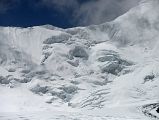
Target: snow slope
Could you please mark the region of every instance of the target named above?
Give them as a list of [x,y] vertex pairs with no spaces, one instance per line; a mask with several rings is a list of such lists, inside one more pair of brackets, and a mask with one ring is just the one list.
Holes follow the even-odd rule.
[[159,89],[159,69],[158,46],[159,48],[158,37],[159,30],[158,28],[159,24],[158,20],[159,16],[159,0],[144,0],[137,6],[115,20],[111,22],[98,25],[94,25],[86,27],[82,27],[63,29],[57,28],[49,25],[26,28],[0,27],[0,111],[0,119],[5,120],[9,119],[14,120],[20,120],[25,119],[32,120],[36,119],[40,120],[59,119],[64,119],[73,120],[77,119],[81,120],[90,119],[100,120],[104,119],[115,120],[158,119],[159,116],[156,110],[159,106],[159,97],[158,93]]

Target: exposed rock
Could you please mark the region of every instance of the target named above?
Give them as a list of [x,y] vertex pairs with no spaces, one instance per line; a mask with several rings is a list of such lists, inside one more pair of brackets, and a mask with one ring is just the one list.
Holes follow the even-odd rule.
[[41,62],[41,64],[45,64],[44,63],[49,57],[49,55],[50,57],[52,53],[50,52],[47,52],[43,53],[44,56]]
[[156,75],[152,74],[150,75],[145,76],[144,81],[144,83],[151,80],[152,82],[155,77],[155,76]]
[[159,112],[159,106],[156,111],[158,114]]

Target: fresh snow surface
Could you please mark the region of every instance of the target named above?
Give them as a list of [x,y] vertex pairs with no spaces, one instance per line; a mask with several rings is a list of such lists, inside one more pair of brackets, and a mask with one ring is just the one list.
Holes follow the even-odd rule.
[[159,107],[159,54],[158,50],[159,46],[159,0],[142,0],[140,4],[115,20],[111,22],[98,25],[93,25],[86,27],[80,27],[65,29],[58,28],[50,25],[38,26],[26,28],[6,27],[0,27],[0,120],[78,120],[148,120],[159,119],[159,113],[156,112]]

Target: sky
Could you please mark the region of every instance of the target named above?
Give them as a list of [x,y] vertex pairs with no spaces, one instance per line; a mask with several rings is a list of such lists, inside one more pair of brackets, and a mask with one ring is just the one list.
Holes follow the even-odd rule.
[[133,7],[137,5],[138,4],[140,0],[0,0],[0,26],[9,26],[26,27],[42,25],[49,24],[58,27],[63,28],[67,28],[79,26],[87,26],[93,24],[99,24],[110,21],[123,14]]

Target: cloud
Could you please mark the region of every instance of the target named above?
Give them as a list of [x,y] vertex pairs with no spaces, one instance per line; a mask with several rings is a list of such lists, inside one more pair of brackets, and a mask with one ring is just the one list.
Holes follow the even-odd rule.
[[25,1],[29,3],[30,1],[32,6],[41,5],[46,7],[55,9],[63,14],[69,14],[70,18],[70,21],[74,24],[78,25],[82,25],[99,24],[108,21],[110,21],[121,15],[131,8],[135,6],[140,0],[0,0],[0,14],[6,13],[7,11],[12,9],[17,6],[19,2]]
[[73,19],[73,22],[77,23],[75,24],[83,25],[98,24],[103,23],[103,22],[112,20],[129,10],[131,8],[135,6],[141,0],[85,0],[84,2],[80,2],[84,0],[42,0],[43,4],[50,6],[48,7],[53,7],[62,12],[67,12],[65,11],[71,10],[72,15]]
[[45,5],[49,7],[52,7],[56,9],[62,11],[60,12],[65,12],[66,9],[66,11],[70,9],[71,10],[73,10],[78,9],[79,5],[78,0],[41,0],[41,2],[44,6]]
[[106,21],[110,21],[123,14],[131,8],[135,6],[140,1],[138,0],[98,0],[94,1],[91,1],[81,5],[79,10],[77,12],[75,18],[76,16],[76,20],[78,20],[78,23],[82,25],[99,24],[104,22]]
[[20,3],[20,0],[0,0],[0,14],[4,14],[5,13],[9,10],[16,6],[19,1]]

